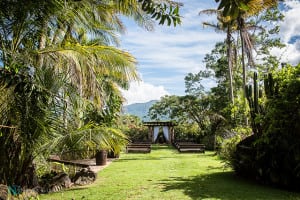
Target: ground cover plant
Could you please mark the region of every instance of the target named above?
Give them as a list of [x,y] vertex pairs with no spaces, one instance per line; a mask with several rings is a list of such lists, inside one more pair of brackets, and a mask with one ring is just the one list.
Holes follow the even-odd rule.
[[180,154],[173,148],[166,146],[153,146],[150,154],[122,154],[120,159],[113,162],[110,166],[99,172],[96,182],[88,186],[75,188],[65,191],[40,196],[40,199],[54,200],[63,199],[88,199],[92,200],[105,199],[123,199],[178,199],[182,200],[187,199],[220,199],[224,200],[241,199],[249,200],[260,199],[271,199],[275,200],[294,199],[300,199],[300,193],[291,192],[260,185],[237,177],[232,170],[224,167],[224,165],[214,152],[206,152],[205,154],[189,153]]

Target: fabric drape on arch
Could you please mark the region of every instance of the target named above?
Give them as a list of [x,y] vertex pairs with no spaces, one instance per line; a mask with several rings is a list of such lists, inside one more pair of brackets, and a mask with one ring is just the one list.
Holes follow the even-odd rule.
[[165,137],[168,142],[169,140],[169,127],[167,126],[163,126],[163,131],[164,137]]
[[157,141],[156,140],[158,136],[160,126],[159,128],[159,126],[155,126],[154,129],[154,136],[153,141]]

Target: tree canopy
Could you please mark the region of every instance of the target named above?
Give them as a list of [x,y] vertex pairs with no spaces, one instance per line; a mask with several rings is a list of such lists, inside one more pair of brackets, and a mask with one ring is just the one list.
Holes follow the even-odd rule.
[[158,1],[146,0],[56,0],[42,1],[2,0],[0,4],[0,66],[0,89],[2,95],[0,101],[0,145],[2,151],[0,169],[0,182],[10,185],[15,184],[27,187],[33,187],[37,185],[36,178],[36,168],[43,167],[44,163],[39,161],[43,160],[48,154],[69,151],[79,152],[78,155],[82,155],[91,149],[95,150],[101,148],[113,150],[116,154],[128,142],[128,138],[117,129],[116,122],[122,106],[123,98],[119,88],[128,88],[130,80],[139,80],[136,65],[136,59],[129,53],[119,48],[118,34],[123,33],[125,28],[120,16],[124,15],[132,19],[140,25],[147,29],[152,29],[152,19],[157,20],[160,24],[175,25],[180,24],[179,3],[167,0]]

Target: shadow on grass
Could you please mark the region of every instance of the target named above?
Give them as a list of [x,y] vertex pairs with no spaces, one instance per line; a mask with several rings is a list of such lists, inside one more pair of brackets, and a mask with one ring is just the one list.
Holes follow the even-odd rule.
[[216,173],[191,177],[170,177],[166,180],[161,180],[159,185],[163,186],[163,192],[168,192],[174,190],[182,190],[184,194],[188,196],[192,199],[204,199],[209,198],[227,200],[243,199],[244,200],[270,199],[274,200],[291,199],[300,199],[300,193],[294,193],[265,186],[257,184],[253,182],[239,178],[232,172],[222,172],[220,173]]

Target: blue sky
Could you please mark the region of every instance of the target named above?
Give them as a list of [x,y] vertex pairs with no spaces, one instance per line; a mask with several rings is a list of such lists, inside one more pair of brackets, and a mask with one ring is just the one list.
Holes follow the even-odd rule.
[[[138,68],[142,81],[138,83],[134,82],[128,91],[123,91],[124,96],[127,100],[127,104],[146,102],[154,99],[158,99],[162,96],[167,95],[184,95],[185,86],[184,79],[187,73],[195,73],[204,68],[203,57],[212,50],[216,42],[224,40],[225,36],[224,34],[217,33],[212,29],[202,26],[202,22],[206,21],[213,22],[214,16],[198,15],[201,10],[218,7],[214,0],[179,0],[185,5],[179,10],[182,17],[182,25],[174,27],[155,25],[154,31],[148,31],[140,27],[130,20],[123,20],[127,29],[126,34],[121,36],[121,48],[131,53],[138,61]],[[285,2],[285,20],[281,25],[281,40],[288,46],[283,50],[274,49],[273,53],[281,58],[283,62],[287,62],[295,64],[299,62],[300,58],[300,21],[299,17],[300,9],[300,2],[297,0],[290,0]],[[204,85],[209,88],[214,85],[213,81],[207,81]]]

